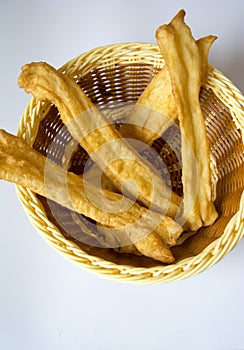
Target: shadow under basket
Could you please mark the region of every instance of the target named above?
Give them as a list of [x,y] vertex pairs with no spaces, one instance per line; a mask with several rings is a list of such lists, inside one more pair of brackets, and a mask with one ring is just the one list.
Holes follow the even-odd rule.
[[[84,269],[105,277],[124,282],[145,284],[170,282],[189,277],[205,270],[225,256],[239,241],[244,233],[244,198],[243,194],[244,180],[244,147],[243,143],[244,127],[244,98],[235,86],[220,72],[214,68],[210,73],[206,84],[201,88],[200,97],[201,108],[205,119],[211,150],[212,166],[212,186],[215,193],[215,204],[219,217],[213,225],[199,229],[195,235],[189,238],[181,245],[171,248],[177,262],[168,266],[148,258],[127,254],[120,254],[111,249],[94,246],[96,235],[87,236],[83,228],[90,223],[94,227],[93,222],[55,203],[51,202],[20,186],[17,186],[17,194],[29,218],[38,231],[52,247],[70,261]],[[156,73],[165,65],[157,44],[131,43],[96,48],[73,59],[60,68],[61,72],[66,73],[73,77],[97,107],[108,116],[117,129],[130,110]],[[64,150],[73,139],[60,119],[58,111],[55,106],[31,99],[24,112],[19,126],[18,135],[34,148],[60,165],[64,165]],[[181,172],[179,154],[175,151],[175,147],[180,147],[180,134],[171,127],[162,137],[155,141],[152,148],[159,159],[154,161],[160,173],[160,164],[166,163],[169,175],[169,181],[174,191],[182,196]],[[77,174],[82,174],[85,166],[89,167],[92,162],[87,154],[81,147],[77,146],[70,157],[69,170]],[[150,160],[150,154],[141,152],[143,156]],[[167,140],[174,141],[174,151]]]

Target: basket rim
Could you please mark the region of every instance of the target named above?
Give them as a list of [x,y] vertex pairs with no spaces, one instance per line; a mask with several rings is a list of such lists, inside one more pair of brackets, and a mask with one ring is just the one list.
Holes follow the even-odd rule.
[[[139,267],[135,267],[128,265],[119,265],[99,257],[88,254],[74,243],[64,238],[58,229],[47,217],[42,205],[33,192],[16,184],[16,192],[22,206],[34,227],[50,246],[68,260],[82,268],[97,275],[122,282],[127,282],[139,284],[150,284],[171,282],[187,278],[203,271],[215,264],[234,248],[244,235],[244,192],[240,201],[240,209],[232,218],[227,225],[221,237],[217,239],[210,244],[200,253],[192,257],[187,258],[169,266]],[[61,67],[60,71],[72,74],[76,70],[77,66],[84,65],[84,72],[86,68],[86,63],[89,57],[89,62],[105,65],[108,60],[120,60],[126,52],[126,60],[145,57],[150,61],[150,55],[154,55],[154,66],[156,56],[156,63],[160,66],[164,65],[164,60],[161,55],[158,45],[150,43],[145,43],[136,42],[132,43],[124,43],[107,45],[98,47],[81,54],[70,60]],[[244,97],[235,85],[221,72],[214,67],[212,67],[206,86],[212,89],[219,99],[229,108],[236,127],[241,130],[242,136],[244,140]],[[27,143],[33,144],[37,130],[37,126],[40,120],[33,119],[33,114],[42,116],[48,107],[47,103],[39,102],[31,98],[23,113],[19,124],[18,135],[26,140]]]

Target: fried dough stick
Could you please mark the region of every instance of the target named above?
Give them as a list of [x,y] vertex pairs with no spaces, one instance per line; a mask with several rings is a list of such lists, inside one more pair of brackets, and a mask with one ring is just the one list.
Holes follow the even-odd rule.
[[[120,133],[125,137],[134,138],[150,145],[166,131],[168,127],[176,121],[178,117],[177,112],[177,108],[172,91],[172,87],[170,75],[166,64],[153,79],[141,95],[132,111],[120,129]],[[208,56],[210,48],[217,37],[210,35],[196,40],[201,60],[201,84],[203,85],[207,78],[210,67],[208,63]]]
[[[94,204],[89,198],[87,193],[94,193],[98,198],[99,194],[98,189],[82,180],[80,176],[67,172],[62,168],[33,149],[21,139],[8,133],[4,130],[0,130],[0,178],[17,184],[27,188],[36,193],[56,202],[69,209],[77,212],[89,217],[105,226],[120,228],[124,228],[125,234],[129,237],[129,241],[133,243],[140,253],[157,260],[167,263],[172,263],[174,259],[168,246],[166,245],[161,237],[165,237],[165,242],[172,243],[182,231],[182,230],[174,221],[155,212],[150,211],[133,202],[128,199],[124,199],[127,205],[127,211],[113,213],[113,203],[121,199],[122,195],[113,193],[108,191],[103,192],[111,202],[111,211],[108,207],[104,211],[102,197],[100,202]],[[152,221],[159,221],[158,226],[152,232]],[[173,233],[171,237],[171,230]]]
[[166,63],[171,79],[173,93],[177,107],[177,111],[182,135],[182,179],[184,191],[184,197],[183,201],[184,209],[184,218],[187,219],[191,230],[195,230],[204,225],[211,225],[218,216],[211,198],[210,159],[210,152],[209,145],[206,133],[206,128],[199,102],[199,97],[201,82],[201,61],[198,47],[193,37],[190,28],[184,23],[185,11],[181,10],[168,25],[163,25],[157,29],[156,36],[161,52],[165,59]]
[[62,120],[72,135],[88,153],[120,191],[122,184],[128,195],[138,199],[142,203],[146,206],[174,218],[179,208],[182,199],[166,186],[161,178],[155,173],[150,164],[143,159],[121,136],[119,132],[112,126],[108,122],[72,78],[64,74],[62,74],[45,62],[27,64],[24,66],[18,80],[19,86],[24,88],[28,92],[32,93],[35,98],[54,103],[57,107],[60,113]]
[[[120,247],[121,243],[119,242],[123,241],[124,230],[116,228],[116,230],[112,229],[108,226],[102,225],[98,222],[97,227],[99,232],[103,233],[109,243],[111,247],[116,247],[115,250],[120,253],[128,253],[137,255],[141,255],[137,248],[132,244],[127,244],[130,242],[126,242],[122,247]],[[116,190],[113,185],[107,177],[104,177],[104,173],[101,177],[100,170],[96,164],[84,174],[84,179],[90,182],[96,187],[101,186],[102,190],[105,191],[104,195],[106,195],[106,190],[115,192]],[[180,237],[180,230],[173,240],[169,241],[169,245],[174,245],[178,244]],[[179,237],[177,240],[177,236]]]

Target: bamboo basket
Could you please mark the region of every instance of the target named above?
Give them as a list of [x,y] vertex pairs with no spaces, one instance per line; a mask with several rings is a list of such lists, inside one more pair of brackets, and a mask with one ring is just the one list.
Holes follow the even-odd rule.
[[[88,271],[104,277],[123,282],[142,284],[164,283],[184,279],[206,270],[221,259],[237,245],[244,233],[244,197],[243,193],[244,181],[244,147],[243,143],[244,127],[244,98],[238,90],[221,72],[213,68],[205,85],[201,90],[200,97],[201,106],[206,123],[212,158],[212,186],[215,193],[215,204],[219,214],[218,221],[209,227],[199,229],[196,235],[187,239],[182,245],[172,248],[177,262],[168,266],[147,258],[133,256],[129,254],[119,254],[110,249],[95,247],[84,241],[84,234],[79,223],[82,218],[54,203],[55,214],[50,210],[47,200],[20,186],[17,186],[17,195],[33,225],[50,246],[71,262]],[[106,111],[115,124],[121,122],[120,118],[138,98],[153,77],[163,66],[164,62],[157,45],[142,43],[126,43],[96,48],[73,59],[60,68],[60,72],[65,72],[74,78],[100,110]],[[54,139],[59,141],[52,149],[51,159],[62,165],[63,150],[71,136],[62,124],[56,107],[47,103],[39,102],[32,98],[24,111],[19,126],[18,135],[44,155],[48,155],[48,148]],[[78,147],[72,157],[70,170],[78,174],[82,173],[88,157],[85,151]],[[153,147],[161,155],[167,152],[168,165],[175,163],[174,155],[161,139],[155,141]],[[179,171],[171,174],[179,194],[182,189]]]

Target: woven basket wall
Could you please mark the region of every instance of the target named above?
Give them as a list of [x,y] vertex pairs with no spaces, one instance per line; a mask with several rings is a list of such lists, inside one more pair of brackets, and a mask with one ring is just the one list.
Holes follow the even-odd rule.
[[[82,216],[72,212],[53,202],[51,211],[47,200],[18,185],[17,194],[29,218],[38,231],[52,247],[70,261],[85,269],[102,276],[123,282],[144,283],[164,283],[189,277],[206,269],[217,262],[237,244],[244,234],[244,198],[243,194],[244,180],[244,98],[235,86],[217,70],[213,69],[206,84],[201,90],[200,101],[207,128],[208,137],[211,145],[212,165],[212,183],[216,198],[215,203],[219,216],[215,224],[209,227],[200,229],[195,236],[188,238],[182,245],[172,248],[177,263],[167,266],[147,258],[117,253],[112,250],[93,246],[93,237],[87,237],[82,230]],[[72,76],[97,106],[119,127],[126,112],[137,100],[152,78],[163,67],[164,62],[157,45],[138,43],[112,45],[95,49],[81,55],[65,64],[60,70]],[[60,120],[56,107],[31,99],[24,112],[19,126],[18,135],[23,138],[38,151],[62,165],[65,146],[71,140],[71,136]],[[153,143],[153,147],[170,169],[178,160],[175,153],[165,141],[165,134]],[[81,147],[77,147],[70,160],[70,170],[81,175],[89,156]],[[180,169],[176,168],[170,171],[170,179],[173,188],[178,194],[182,195],[181,176]],[[179,136],[169,129],[167,138],[175,138],[177,143]],[[47,151],[52,143],[52,153]]]

